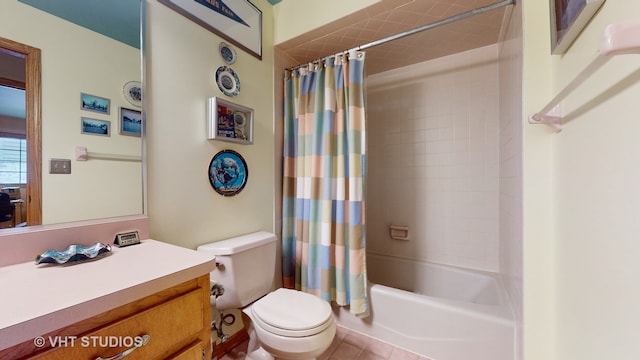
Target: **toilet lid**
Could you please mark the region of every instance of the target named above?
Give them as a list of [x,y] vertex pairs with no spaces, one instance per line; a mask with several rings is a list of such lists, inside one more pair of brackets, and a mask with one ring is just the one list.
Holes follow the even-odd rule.
[[308,336],[316,334],[324,330],[330,325],[333,318],[331,307],[327,302],[314,295],[294,290],[281,288],[262,298],[253,304],[251,310],[257,323],[263,328],[268,331],[279,335],[293,337]]

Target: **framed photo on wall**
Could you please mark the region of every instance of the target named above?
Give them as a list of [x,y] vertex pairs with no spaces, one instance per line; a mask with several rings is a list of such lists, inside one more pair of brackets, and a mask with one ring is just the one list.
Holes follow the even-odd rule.
[[158,0],[158,1],[210,31],[216,34],[257,58],[262,59],[262,12],[248,0]]
[[111,122],[106,120],[101,120],[83,117],[81,117],[81,133],[84,134],[104,136],[110,136],[111,130]]
[[141,111],[120,107],[120,134],[123,135],[141,137],[142,122],[142,118]]
[[565,53],[600,7],[606,0],[550,0],[551,17],[550,21],[551,29],[551,54],[561,54]]
[[110,99],[105,98],[92,95],[84,93],[81,93],[80,98],[80,106],[81,110],[91,111],[103,114],[109,115],[110,111]]

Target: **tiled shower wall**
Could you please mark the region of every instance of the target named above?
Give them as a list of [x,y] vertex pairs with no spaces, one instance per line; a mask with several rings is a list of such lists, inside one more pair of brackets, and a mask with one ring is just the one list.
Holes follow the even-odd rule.
[[[498,212],[499,170],[498,109],[498,79],[497,44],[370,76],[367,80],[368,154],[367,177],[367,248],[369,252],[422,260],[489,271],[498,271]],[[409,226],[409,240],[395,240],[390,237],[389,225]]]

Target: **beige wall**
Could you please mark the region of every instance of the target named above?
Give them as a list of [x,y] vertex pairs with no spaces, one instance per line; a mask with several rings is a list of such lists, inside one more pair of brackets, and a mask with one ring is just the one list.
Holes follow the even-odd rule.
[[[77,26],[16,1],[2,1],[0,8],[0,36],[34,47],[42,49],[42,158],[43,224],[63,222],[142,213],[141,164],[129,162],[75,161],[75,145],[85,146],[92,152],[103,152],[127,155],[140,155],[141,143],[139,138],[118,135],[118,115],[120,107],[134,108],[123,98],[122,91],[125,82],[140,79],[140,59],[139,50]],[[80,110],[80,92],[112,99],[110,115],[106,115]],[[80,116],[111,121],[111,137],[81,135]],[[49,175],[49,158],[72,159],[72,173],[68,175]]]
[[[274,203],[274,172],[273,21],[272,8],[266,0],[252,1],[263,13],[263,54],[262,61],[237,48],[237,61],[229,66],[237,72],[241,84],[239,96],[231,98],[223,95],[215,83],[215,73],[218,66],[226,65],[218,53],[218,45],[222,39],[157,1],[147,0],[148,12],[148,39],[147,98],[148,102],[147,131],[148,214],[150,218],[150,231],[152,238],[190,248],[216,240],[260,230],[273,231]],[[207,99],[216,96],[255,109],[254,144],[244,145],[207,139],[206,109]],[[245,158],[248,166],[248,181],[246,187],[236,196],[224,197],[215,192],[208,181],[208,169],[212,156],[224,149],[236,150]]]
[[[636,219],[640,209],[637,185],[640,180],[640,167],[636,155],[640,146],[636,135],[640,129],[637,119],[640,90],[636,55],[628,55],[613,59],[564,102],[564,111],[571,119],[560,133],[554,134],[538,125],[525,125],[525,203],[524,287],[525,297],[525,359],[633,359],[640,351],[637,339],[640,314],[636,309],[640,299],[637,283],[640,244],[636,239],[640,224]],[[608,1],[565,55],[550,56],[547,29],[548,7],[546,3],[525,2],[524,117],[542,107],[594,58],[603,29],[607,24],[634,18],[640,13],[640,2],[630,1]]]
[[554,359],[557,335],[554,288],[555,279],[553,249],[556,239],[552,226],[554,209],[553,198],[553,180],[550,174],[550,167],[553,162],[553,140],[551,131],[545,127],[526,124],[526,115],[539,109],[542,103],[548,101],[551,97],[549,26],[548,4],[526,1],[523,6],[523,86],[522,120],[523,124],[523,290],[524,359]]

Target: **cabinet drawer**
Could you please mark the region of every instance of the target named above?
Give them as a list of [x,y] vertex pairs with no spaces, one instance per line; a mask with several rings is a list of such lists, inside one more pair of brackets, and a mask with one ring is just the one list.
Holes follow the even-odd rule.
[[78,337],[71,345],[68,340],[65,347],[54,347],[54,349],[34,358],[47,360],[80,359],[93,360],[99,357],[108,358],[125,351],[143,335],[149,335],[150,339],[147,344],[138,348],[127,356],[126,360],[142,360],[165,359],[198,339],[199,334],[205,325],[202,290],[195,290],[185,294],[86,334]]
[[198,341],[192,345],[176,354],[168,360],[202,360],[206,358],[205,346],[202,341]]

